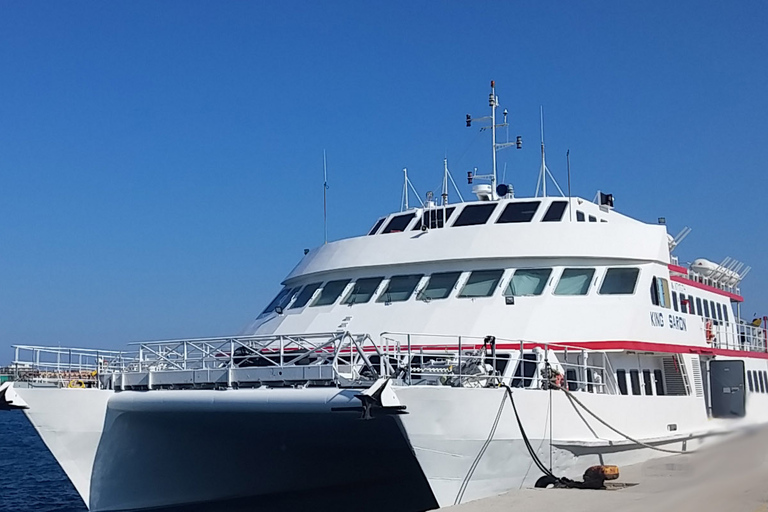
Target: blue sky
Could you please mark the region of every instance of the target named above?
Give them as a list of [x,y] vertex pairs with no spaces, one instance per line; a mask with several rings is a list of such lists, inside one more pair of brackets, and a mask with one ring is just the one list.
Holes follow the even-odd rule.
[[458,181],[471,167],[489,168],[487,140],[464,125],[464,114],[486,115],[489,80],[495,79],[501,104],[510,111],[511,135],[523,135],[525,149],[503,153],[500,164],[520,195],[533,194],[539,162],[539,105],[544,107],[549,167],[565,186],[565,151],[570,148],[574,194],[592,199],[597,188],[614,193],[618,210],[646,221],[665,216],[672,233],[687,225],[694,230],[678,251],[681,259],[736,257],[755,267],[742,288],[748,300],[744,314],[768,313],[766,182],[768,123],[768,3],[752,1],[734,3],[710,2],[204,2],[187,0],[175,2],[0,2],[0,362],[10,357],[10,344],[25,343],[115,347],[134,340],[236,333],[264,306],[305,249],[322,243],[322,152],[327,149],[329,173],[329,237],[335,239],[364,233],[379,215],[398,208],[404,165],[421,193],[438,188],[444,155]]

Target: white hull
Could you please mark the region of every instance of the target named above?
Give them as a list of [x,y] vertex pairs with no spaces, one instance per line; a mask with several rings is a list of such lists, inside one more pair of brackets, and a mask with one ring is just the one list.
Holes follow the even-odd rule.
[[[511,406],[502,389],[415,386],[394,388],[397,397],[406,408],[405,414],[377,414],[363,421],[356,391],[333,388],[125,392],[55,389],[18,389],[21,398],[31,406],[26,413],[93,512],[191,506],[196,510],[236,509],[281,510],[303,503],[329,510],[424,510],[477,499],[534,484],[540,475],[525,447]],[[695,397],[610,396],[578,392],[585,404],[617,428],[645,441],[668,448],[693,450],[727,428],[747,425],[746,420],[729,421],[707,420],[703,400]],[[581,417],[562,392],[552,391],[552,462],[555,474],[577,478],[590,464],[629,464],[666,454],[630,443],[591,419]],[[514,395],[523,425],[543,462],[550,464],[549,417],[550,391],[516,388]],[[668,432],[668,424],[677,424],[678,431]],[[95,427],[103,419],[103,431]]]

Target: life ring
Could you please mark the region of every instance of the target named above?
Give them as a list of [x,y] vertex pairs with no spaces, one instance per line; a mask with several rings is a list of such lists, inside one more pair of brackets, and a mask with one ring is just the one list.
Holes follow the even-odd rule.
[[713,331],[713,323],[711,320],[707,320],[706,324],[705,325],[705,334],[707,343],[711,343],[715,340],[715,335]]
[[67,387],[70,388],[86,388],[85,384],[83,380],[70,380]]

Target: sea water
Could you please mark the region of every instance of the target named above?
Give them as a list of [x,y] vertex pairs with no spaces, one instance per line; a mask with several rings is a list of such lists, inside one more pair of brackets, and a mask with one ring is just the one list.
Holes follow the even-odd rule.
[[63,471],[21,411],[0,411],[0,511],[29,512],[87,512],[85,505]]

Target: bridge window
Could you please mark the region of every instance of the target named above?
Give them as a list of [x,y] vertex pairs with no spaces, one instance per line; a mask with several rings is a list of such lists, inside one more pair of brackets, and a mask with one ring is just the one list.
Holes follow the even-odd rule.
[[576,210],[576,216],[577,222],[584,222],[585,220],[585,216],[584,212]]
[[459,294],[459,297],[467,298],[478,297],[488,297],[492,295],[502,276],[504,270],[485,270],[481,271],[473,271]]
[[595,272],[595,268],[565,268],[554,292],[557,295],[586,295],[588,291]]
[[496,207],[496,203],[491,203],[489,204],[478,204],[465,206],[454,223],[453,227],[462,226],[466,226],[484,224],[487,222]]
[[401,232],[405,230],[415,216],[415,213],[407,213],[409,214],[400,215],[393,217],[387,225],[382,232],[382,234],[390,233],[395,232]]
[[546,213],[542,219],[543,222],[557,222],[561,221],[567,205],[568,203],[565,201],[553,201],[550,206]]
[[299,294],[294,302],[290,307],[290,309],[295,309],[300,308],[305,306],[320,287],[323,284],[319,282],[306,285]]
[[407,301],[410,297],[423,276],[423,274],[417,274],[415,275],[410,275],[394,276],[390,279],[384,292],[377,298],[377,302],[381,303],[398,302]]
[[287,303],[292,299],[294,295],[298,290],[298,288],[292,288],[284,287],[278,294],[268,305],[262,312],[261,315],[269,313],[274,312],[276,308],[284,308]]
[[385,220],[385,217],[383,217],[378,220],[373,227],[369,232],[368,235],[374,235],[379,229]]
[[425,209],[423,212],[422,217],[416,224],[413,229],[413,230],[417,231],[422,229],[422,226],[427,226],[428,229],[432,229],[443,228],[445,223],[447,223],[455,209],[455,207],[448,207],[444,208],[440,207],[441,208],[435,208]]
[[639,268],[609,268],[606,273],[599,291],[600,294],[633,294],[635,289],[639,272]]
[[509,203],[505,208],[496,223],[515,223],[530,222],[535,214],[540,204],[540,201],[527,201],[525,202],[517,202]]
[[310,307],[330,305],[334,303],[339,297],[349,283],[349,279],[341,280],[330,281],[325,284],[317,298]]
[[426,301],[442,299],[448,297],[455,286],[462,272],[447,272],[445,273],[437,273],[431,275],[427,284],[418,295],[417,299]]
[[382,281],[383,277],[377,277],[373,278],[369,278],[359,279],[355,282],[353,287],[349,294],[345,298],[342,303],[345,304],[361,304],[366,303],[370,300]]
[[594,216],[590,215],[589,218],[588,216],[589,222],[597,222],[597,218]]
[[509,283],[504,293],[505,296],[532,296],[541,295],[547,283],[552,272],[552,268],[546,268],[542,269],[517,269]]

